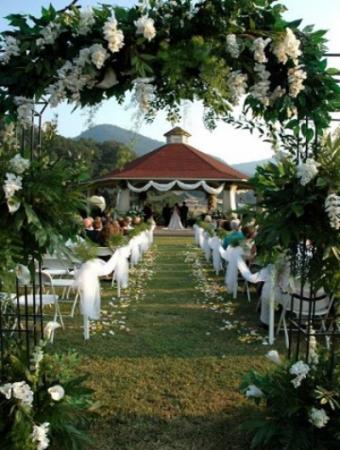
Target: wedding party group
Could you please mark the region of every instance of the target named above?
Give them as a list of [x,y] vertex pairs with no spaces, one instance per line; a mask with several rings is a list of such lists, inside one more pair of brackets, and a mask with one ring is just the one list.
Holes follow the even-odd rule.
[[187,228],[188,224],[188,216],[189,208],[184,201],[180,206],[177,202],[172,208],[168,203],[163,207],[162,214],[165,226],[168,229],[180,230],[181,229]]

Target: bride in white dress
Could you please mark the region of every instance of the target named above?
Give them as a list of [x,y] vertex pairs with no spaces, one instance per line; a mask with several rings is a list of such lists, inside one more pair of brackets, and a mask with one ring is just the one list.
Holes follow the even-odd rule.
[[184,229],[184,227],[181,221],[180,217],[180,213],[179,208],[177,203],[173,209],[172,215],[168,226],[168,229]]

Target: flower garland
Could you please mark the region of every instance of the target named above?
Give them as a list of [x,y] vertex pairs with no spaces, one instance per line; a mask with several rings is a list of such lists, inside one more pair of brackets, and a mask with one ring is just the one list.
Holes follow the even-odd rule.
[[[9,20],[14,30],[2,33],[2,49],[0,61],[3,70],[0,77],[2,113],[14,113],[20,119],[29,115],[30,102],[37,95],[49,95],[52,107],[66,100],[82,105],[98,103],[105,97],[115,96],[119,101],[128,90],[141,88],[139,80],[147,79],[147,89],[153,98],[146,103],[144,96],[137,93],[136,97],[143,112],[153,114],[156,109],[167,108],[172,116],[184,98],[202,100],[211,117],[227,115],[230,119],[229,104],[238,104],[240,98],[246,96],[246,106],[270,123],[279,120],[282,124],[290,117],[291,111],[296,110],[300,117],[312,114],[314,118],[322,117],[325,127],[329,117],[324,104],[335,98],[338,91],[335,81],[324,65],[316,63],[321,59],[325,41],[320,33],[298,29],[283,20],[281,8],[274,7],[266,0],[260,9],[251,2],[243,5],[245,14],[235,5],[226,5],[221,0],[216,2],[140,2],[139,6],[128,9],[106,6],[95,8],[72,7],[60,12],[51,7],[35,20],[35,26],[28,25],[26,16],[10,16]],[[26,67],[25,83],[8,83],[9,78],[15,80],[21,75],[18,67]],[[306,109],[313,91],[313,112]],[[14,97],[21,100],[17,110],[12,101]],[[262,30],[264,17],[268,25],[266,31]],[[218,67],[222,70],[210,71],[210,66]],[[67,57],[61,48],[68,48]],[[30,69],[29,60],[36,63]],[[210,92],[216,93],[212,99]]]

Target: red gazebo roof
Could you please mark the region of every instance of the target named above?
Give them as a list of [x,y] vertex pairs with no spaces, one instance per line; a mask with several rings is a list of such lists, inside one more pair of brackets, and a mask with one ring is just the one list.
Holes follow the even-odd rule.
[[234,169],[228,165],[204,153],[185,143],[168,143],[143,156],[136,159],[130,163],[122,170],[115,170],[109,173],[94,181],[98,182],[114,180],[213,180],[219,181],[242,182],[247,181],[248,176]]

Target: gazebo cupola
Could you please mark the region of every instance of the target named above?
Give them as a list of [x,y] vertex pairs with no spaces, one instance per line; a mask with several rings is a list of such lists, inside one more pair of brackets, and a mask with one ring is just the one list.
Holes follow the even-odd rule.
[[189,141],[190,136],[192,135],[180,127],[174,127],[173,129],[164,134],[164,138],[165,136],[167,144],[178,144],[182,143],[183,144],[187,144]]

